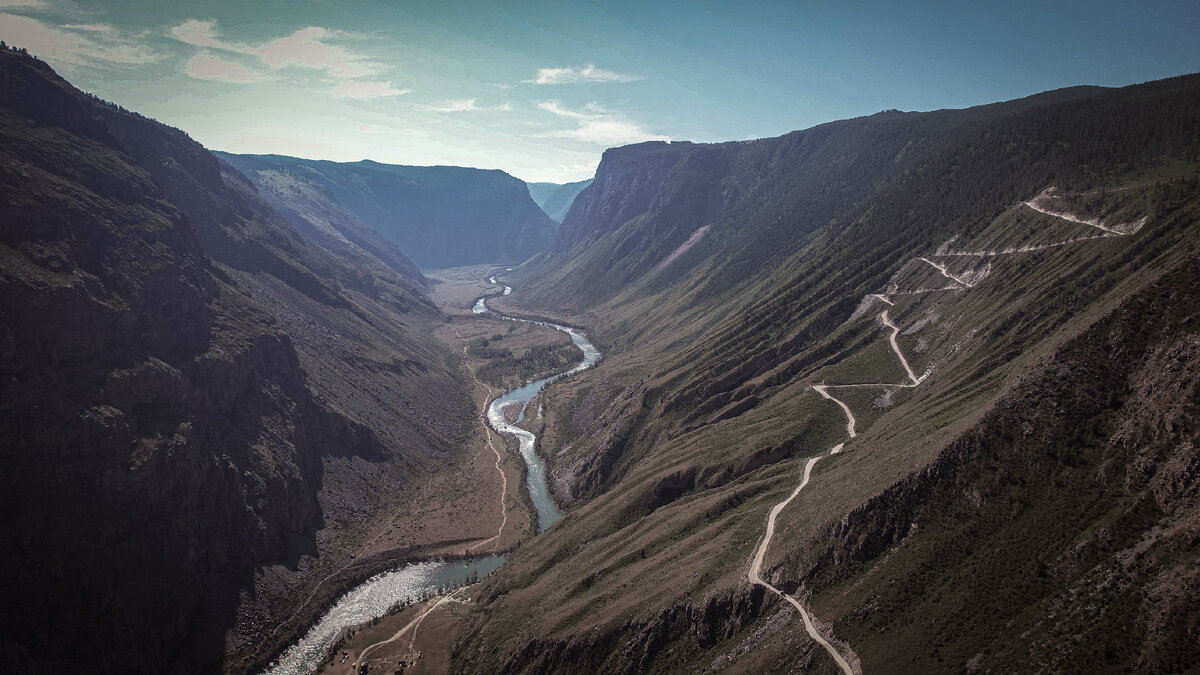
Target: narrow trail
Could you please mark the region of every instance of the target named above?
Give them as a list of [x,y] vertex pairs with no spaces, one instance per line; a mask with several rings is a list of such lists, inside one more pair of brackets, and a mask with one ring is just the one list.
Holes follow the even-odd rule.
[[1097,219],[1082,219],[1070,213],[1050,210],[1043,207],[1036,203],[1037,197],[1035,199],[1023,202],[1025,206],[1040,213],[1078,224],[1090,226],[1111,234],[1119,236],[1124,236],[1135,233],[1144,225],[1147,219],[1146,217],[1134,222],[1111,226],[1106,225]]
[[501,487],[500,508],[502,516],[502,521],[495,536],[472,545],[467,549],[472,552],[493,541],[498,542],[507,523],[508,511],[506,507],[507,487],[507,479],[502,467],[502,455],[493,442],[492,432],[486,421],[486,410],[489,403],[485,402],[481,417],[487,436],[487,445],[494,453],[496,458],[495,467],[501,478]]
[[[287,619],[277,624],[269,634],[260,641],[254,653],[259,652],[267,640],[277,634],[278,630],[292,621],[313,599],[324,584],[340,574],[360,560],[366,552],[370,550],[387,531],[382,529],[358,550],[348,562],[319,581],[312,591]],[[488,389],[489,395],[485,401],[481,417],[487,434],[488,446],[496,455],[496,467],[501,477],[502,485],[501,504],[502,522],[496,535],[471,546],[467,551],[473,551],[490,542],[497,541],[502,533],[507,521],[506,497],[507,489],[507,479],[501,467],[502,458],[492,441],[492,433],[486,422],[486,412],[487,400],[490,400],[491,388],[485,383],[475,378],[478,384]],[[461,340],[461,335],[455,327],[455,335]],[[462,353],[466,354],[468,346],[464,345]],[[249,657],[243,657],[243,662]]]
[[935,268],[945,277],[962,285],[967,288],[971,288],[975,285],[960,278],[949,273],[948,268],[944,265],[939,264],[924,257],[920,257],[919,260],[928,264]]
[[377,648],[391,643],[397,640],[410,630],[414,631],[409,646],[410,653],[415,643],[416,630],[428,615],[440,606],[452,600],[458,594],[468,588],[464,586],[442,597],[390,637],[386,639],[372,644],[365,648],[359,655],[355,666],[367,660],[369,653]]
[[317,593],[324,584],[358,562],[368,550],[370,550],[388,530],[382,528],[378,533],[362,546],[351,558],[348,562],[322,579],[314,586],[312,591],[287,619],[277,624],[269,634],[262,639],[254,651],[240,659],[238,663],[243,663],[252,655],[260,652],[267,640],[276,635],[280,628],[290,623],[314,598]]
[[[796,598],[780,590],[761,578],[760,574],[764,556],[774,534],[776,520],[779,514],[801,491],[809,482],[812,470],[816,463],[826,455],[810,458],[805,466],[801,482],[787,498],[773,507],[769,514],[764,538],[756,550],[748,574],[749,583],[763,586],[791,604],[801,615],[807,634],[828,652],[842,671],[848,675],[859,675],[861,668],[855,669],[845,657],[818,630],[811,615]],[[839,444],[830,450],[828,455],[838,454],[845,444]],[[857,662],[858,658],[851,653],[853,660]]]
[[[467,550],[472,552],[491,542],[498,542],[507,523],[508,511],[506,507],[507,487],[507,478],[502,468],[503,457],[493,442],[492,431],[487,422],[486,413],[492,397],[492,390],[490,386],[483,382],[472,372],[472,376],[478,385],[484,387],[488,392],[481,410],[479,419],[484,427],[487,440],[487,445],[493,452],[496,458],[495,467],[500,476],[502,489],[500,500],[500,511],[502,515],[502,520],[496,535],[470,546]],[[463,349],[464,357],[467,353],[468,345],[464,344]],[[455,334],[461,341],[461,335],[455,327]]]
[[[845,675],[858,675],[862,673],[861,662],[848,644],[844,648],[849,654],[849,660],[816,628],[813,616],[796,598],[779,590],[761,577],[761,571],[766,552],[773,538],[778,516],[800,493],[809,483],[813,469],[820,460],[840,453],[846,448],[843,441],[826,453],[810,458],[805,464],[801,481],[787,498],[773,506],[768,515],[764,536],[753,555],[747,576],[750,583],[763,586],[791,604],[801,614],[807,634],[826,650]],[[937,253],[933,256],[992,256],[1033,252],[1078,242],[1115,236],[1124,236],[1138,232],[1148,219],[1144,217],[1137,221],[1112,227],[1107,226],[1097,220],[1082,220],[1070,214],[1049,211],[1036,204],[1036,200],[1051,192],[1052,188],[1022,204],[1041,213],[1103,230],[1104,234],[1087,237],[1076,237],[1053,243],[1012,248],[994,251]],[[846,416],[847,422],[846,429],[850,440],[857,437],[856,425],[857,421],[849,406],[829,392],[829,388],[913,388],[918,386],[929,376],[930,370],[918,378],[898,345],[899,327],[889,318],[889,309],[885,309],[877,316],[890,331],[889,343],[904,369],[909,381],[905,383],[816,384],[811,386],[821,396],[837,404]],[[877,299],[891,308],[896,303],[888,297],[938,291],[961,291],[972,288],[976,285],[951,274],[946,266],[924,257],[916,258],[937,269],[943,276],[960,285],[939,289],[919,289],[915,291],[901,291],[894,286],[887,293],[873,293],[866,297]]]

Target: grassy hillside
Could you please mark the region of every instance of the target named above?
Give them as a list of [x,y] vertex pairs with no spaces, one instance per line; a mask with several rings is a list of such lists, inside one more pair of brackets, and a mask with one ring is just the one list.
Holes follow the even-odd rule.
[[[1194,596],[1169,584],[1195,569],[1195,449],[1192,323],[1200,214],[1200,77],[1192,76],[1118,90],[1075,89],[972,110],[917,114],[885,113],[745,145],[649,144],[611,151],[565,222],[555,245],[520,271],[513,301],[547,305],[584,324],[608,351],[604,364],[562,385],[548,398],[544,445],[559,497],[572,507],[565,519],[515,555],[481,593],[481,605],[457,649],[457,664],[467,672],[836,671],[828,653],[807,636],[795,610],[746,578],[769,511],[797,487],[808,458],[819,457],[810,483],[780,515],[762,576],[812,609],[830,642],[870,672],[1057,669],[1170,671],[1196,659]],[[857,419],[852,437],[842,408],[812,388],[824,382],[828,389]]]

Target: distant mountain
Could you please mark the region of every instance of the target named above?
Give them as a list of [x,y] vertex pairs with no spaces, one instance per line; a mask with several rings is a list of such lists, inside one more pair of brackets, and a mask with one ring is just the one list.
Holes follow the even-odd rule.
[[179,131],[78,92],[41,60],[0,49],[0,485],[0,574],[10,580],[0,610],[0,653],[9,666],[35,673],[86,666],[98,672],[239,672],[260,668],[353,575],[371,567],[347,568],[349,539],[381,517],[379,507],[452,457],[472,408],[431,331],[443,318],[409,279],[396,272],[403,260],[380,247],[382,260],[360,245],[322,248],[296,233],[237,171]]
[[715,144],[648,143],[609,150],[548,249],[506,277],[517,290],[502,301],[528,312],[550,312],[586,327],[606,359],[546,395],[540,448],[565,519],[520,549],[472,596],[479,600],[455,651],[459,672],[1173,672],[1200,661],[1193,628],[1200,619],[1200,313],[1200,74],[1119,89],[1075,88],[968,110],[876,114],[757,141]]
[[542,210],[556,222],[561,223],[569,210],[577,195],[585,188],[592,183],[592,178],[582,181],[564,184],[550,183],[528,183],[530,195]]
[[[330,198],[353,218],[387,238],[421,268],[435,268],[489,263],[518,264],[547,246],[554,236],[555,224],[532,200],[523,182],[501,171],[442,166],[428,167],[387,165],[369,161],[342,163],[268,155],[239,155],[216,153],[246,174],[283,213],[309,212],[314,201],[330,202]],[[374,250],[380,245],[365,240],[361,230],[345,225],[345,219],[334,219],[329,226],[353,243]]]

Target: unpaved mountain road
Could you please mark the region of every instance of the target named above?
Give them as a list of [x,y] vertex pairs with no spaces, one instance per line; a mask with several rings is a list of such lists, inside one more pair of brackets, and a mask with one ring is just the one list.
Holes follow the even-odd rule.
[[949,273],[948,268],[944,265],[939,264],[924,257],[917,258],[935,268],[945,277],[960,284],[964,287],[969,288],[973,287],[973,284]]
[[[766,588],[791,604],[801,615],[807,634],[828,652],[842,671],[848,675],[862,674],[861,662],[848,644],[844,647],[850,656],[849,660],[817,629],[813,617],[796,598],[776,588],[760,577],[765,554],[773,538],[778,516],[800,493],[809,484],[814,466],[823,458],[843,452],[846,443],[840,443],[827,453],[807,459],[801,481],[787,498],[773,506],[768,515],[764,536],[753,555],[747,576],[749,582]],[[857,437],[855,416],[847,404],[829,393],[829,389],[840,387],[851,388],[874,387],[913,388],[921,384],[928,375],[929,371],[918,378],[898,345],[899,327],[890,319],[888,308],[879,313],[879,319],[890,330],[889,343],[909,378],[909,383],[816,384],[811,387],[821,396],[835,403],[841,408],[847,419],[847,434],[851,440]],[[977,253],[946,253],[937,255],[967,255],[990,256],[1013,253],[1026,253],[1092,239],[1133,234],[1145,224],[1146,218],[1112,228],[1095,221],[1082,220],[1070,214],[1047,211],[1034,202],[1048,192],[1044,191],[1041,195],[1023,204],[1039,212],[1103,230],[1104,234],[1088,237],[1076,237],[1061,242]],[[921,289],[918,293],[936,290],[957,291],[973,288],[973,284],[951,274],[947,267],[924,257],[916,258],[934,267],[945,277],[960,285],[943,289]],[[877,299],[891,307],[895,304],[887,295],[907,295],[894,288],[891,292],[870,294],[866,297]]]
[[[496,534],[467,548],[472,552],[493,541],[498,542],[507,522],[508,512],[506,507],[507,479],[502,466],[502,455],[493,442],[493,432],[487,422],[486,412],[492,398],[492,388],[478,378],[469,366],[465,366],[471,374],[477,385],[483,387],[488,392],[484,399],[484,403],[480,415],[480,421],[484,427],[488,446],[493,452],[496,458],[495,466],[501,478],[501,486],[500,509],[503,518]],[[462,350],[465,358],[469,345],[464,344]],[[455,335],[461,340],[461,336],[455,328]]]
[[371,651],[397,640],[410,630],[413,630],[413,638],[410,642],[409,649],[411,653],[414,644],[416,630],[428,615],[440,606],[453,600],[453,598],[468,587],[464,586],[440,598],[424,611],[390,637],[384,640],[374,643],[363,649],[359,656],[355,665],[366,660]]
[[1147,220],[1147,216],[1132,222],[1119,224],[1115,226],[1109,226],[1097,219],[1084,219],[1068,212],[1050,210],[1040,206],[1036,201],[1044,196],[1040,195],[1022,204],[1037,212],[1078,224],[1090,226],[1115,235],[1124,236],[1135,233],[1140,230]]
[[[826,650],[842,671],[848,675],[859,675],[862,668],[853,668],[850,663],[817,629],[811,616],[798,600],[788,594],[783,592],[761,578],[760,574],[764,556],[774,534],[776,520],[779,514],[801,491],[809,482],[813,468],[826,454],[809,459],[805,466],[801,482],[787,498],[774,506],[769,513],[765,534],[753,557],[747,578],[751,584],[761,585],[788,602],[799,612],[809,636]],[[832,455],[841,451],[845,444],[839,444],[830,450],[828,454]],[[852,659],[857,663],[857,657],[851,652]]]
[[884,325],[891,329],[892,333],[889,337],[890,344],[899,359],[911,381],[911,386],[915,387],[920,384],[923,378],[918,378],[910,366],[900,349],[897,342],[897,338],[899,334],[899,328],[890,319],[888,315],[888,310],[884,310],[879,316]]

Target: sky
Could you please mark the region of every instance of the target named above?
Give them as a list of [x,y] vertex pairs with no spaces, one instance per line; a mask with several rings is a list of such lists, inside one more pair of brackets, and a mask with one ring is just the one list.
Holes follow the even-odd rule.
[[920,111],[978,105],[1075,85],[1120,86],[1200,71],[1200,2],[852,2],[734,2],[568,2],[474,2],[398,0],[175,2],[168,0],[0,0],[0,38],[43,58],[78,88],[178,128],[212,149],[241,153],[274,153],[317,159],[499,168],[527,181],[566,182],[591,177],[605,148],[651,140],[729,141],[775,136],[823,123],[893,109]]

